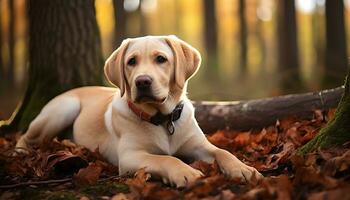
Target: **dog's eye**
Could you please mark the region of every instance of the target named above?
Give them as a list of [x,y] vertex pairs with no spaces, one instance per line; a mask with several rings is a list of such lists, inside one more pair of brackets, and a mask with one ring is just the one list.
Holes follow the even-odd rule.
[[134,66],[136,65],[136,58],[134,57],[132,58],[130,58],[127,63],[127,65]]
[[167,60],[168,59],[163,56],[160,56],[160,55],[156,57],[156,62],[160,64],[165,63]]

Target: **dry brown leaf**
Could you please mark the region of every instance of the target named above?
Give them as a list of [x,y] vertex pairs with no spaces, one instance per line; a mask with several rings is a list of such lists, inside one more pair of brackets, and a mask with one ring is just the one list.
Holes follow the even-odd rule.
[[268,169],[274,169],[278,167],[278,165],[286,161],[293,153],[295,149],[294,144],[290,142],[286,142],[288,143],[283,144],[283,149],[279,153],[270,155],[267,159],[265,164]]
[[326,162],[324,167],[323,170],[324,173],[331,176],[335,176],[337,172],[341,172],[348,171],[350,170],[350,150],[349,150],[342,154],[343,155],[333,157],[329,159],[326,159]]
[[79,170],[78,173],[73,176],[73,180],[75,184],[80,186],[85,185],[92,185],[96,184],[102,171],[102,167],[99,165],[95,163],[90,163],[88,167]]
[[88,165],[87,161],[82,158],[82,157],[75,155],[68,151],[58,151],[57,153],[51,154],[43,154],[42,169],[45,171],[49,171],[54,168],[56,173],[62,173],[69,174],[77,172],[80,169],[87,166]]
[[203,197],[207,196],[212,193],[218,193],[222,190],[219,189],[226,184],[228,180],[223,176],[224,175],[219,174],[217,175],[216,175],[208,177],[205,179],[200,180],[194,183],[187,188],[186,191],[190,191],[185,194],[185,199],[193,199],[196,197]]
[[221,148],[227,149],[231,148],[232,145],[231,145],[233,141],[230,138],[226,137],[224,131],[219,131],[213,134],[208,136],[208,140],[213,144]]
[[310,200],[321,200],[325,199],[330,200],[343,200],[350,199],[350,187],[348,184],[347,186],[340,188],[332,190],[324,191],[315,193],[311,193],[308,197],[307,199]]
[[212,176],[220,173],[220,170],[218,165],[216,161],[212,164],[210,164],[204,161],[198,160],[190,164],[190,166],[201,171],[201,172],[207,176]]
[[240,133],[235,137],[233,142],[234,142],[233,146],[234,145],[238,147],[242,147],[248,145],[250,141],[251,136],[251,132],[250,131],[248,132],[244,132]]

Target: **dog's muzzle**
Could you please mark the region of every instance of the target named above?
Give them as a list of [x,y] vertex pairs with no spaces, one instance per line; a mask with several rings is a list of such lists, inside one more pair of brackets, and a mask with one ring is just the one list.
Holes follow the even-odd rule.
[[137,92],[135,102],[142,102],[151,101],[155,101],[157,100],[152,93],[152,89],[151,91],[153,79],[150,76],[146,75],[140,75],[135,79],[135,83],[137,90]]

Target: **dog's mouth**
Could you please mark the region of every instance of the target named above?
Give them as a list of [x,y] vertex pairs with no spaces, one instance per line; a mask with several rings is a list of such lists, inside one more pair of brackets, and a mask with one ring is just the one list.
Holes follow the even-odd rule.
[[161,104],[165,102],[167,98],[168,97],[163,97],[159,95],[155,95],[152,91],[151,89],[138,89],[136,93],[136,96],[134,100],[134,103],[146,103],[157,104]]
[[148,94],[138,94],[135,99],[135,103],[152,103],[161,104],[165,102],[167,98],[166,97],[162,98],[158,98],[152,95]]

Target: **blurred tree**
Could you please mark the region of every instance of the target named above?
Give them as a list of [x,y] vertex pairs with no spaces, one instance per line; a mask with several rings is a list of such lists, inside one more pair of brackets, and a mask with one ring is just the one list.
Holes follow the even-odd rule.
[[287,92],[291,92],[300,91],[302,86],[300,78],[297,38],[296,14],[295,7],[295,0],[278,0],[277,3],[277,24],[278,46],[278,65],[280,72],[280,86],[283,91]]
[[315,63],[315,68],[318,69],[322,68],[324,67],[325,55],[324,49],[325,45],[324,39],[324,35],[323,33],[324,31],[323,26],[324,28],[324,23],[323,18],[324,20],[323,14],[319,13],[322,8],[318,5],[316,3],[316,11],[312,16],[312,34],[313,46],[315,50],[316,54]]
[[216,10],[215,1],[213,0],[204,0],[204,34],[206,51],[207,51],[209,57],[214,56],[212,57],[216,58],[215,53],[216,55],[217,49],[217,27]]
[[350,117],[350,70],[349,68],[345,82],[345,89],[341,100],[337,108],[334,118],[329,121],[325,127],[321,129],[319,133],[310,141],[301,148],[299,149],[299,153],[304,154],[315,150],[327,148],[334,146],[341,145],[349,141],[350,139],[350,125],[349,121]]
[[258,19],[256,21],[255,27],[256,26],[254,34],[255,34],[257,39],[258,39],[258,43],[261,54],[261,59],[260,63],[261,67],[260,68],[260,72],[266,72],[266,60],[267,62],[266,55],[267,57],[266,53],[267,51],[265,42],[266,42],[265,38],[264,37],[264,25],[262,20]]
[[146,36],[144,35],[148,34],[148,23],[147,25],[148,21],[147,18],[143,13],[142,8],[141,4],[142,5],[143,0],[140,0],[139,6],[137,10],[137,14],[139,19],[139,23],[140,27],[139,32],[139,36]]
[[[5,73],[3,61],[2,52],[2,44],[3,46],[2,40],[3,42],[2,37],[2,16],[0,13],[0,82],[2,86],[5,83],[2,83],[4,79],[4,73]],[[0,4],[0,11],[1,9],[1,2]],[[1,92],[1,87],[0,90]]]
[[6,122],[2,122],[3,128],[8,128],[24,130],[47,102],[57,95],[69,89],[81,86],[90,85],[102,85],[102,79],[103,59],[102,54],[100,36],[95,16],[94,0],[32,0],[28,0],[29,32],[29,77],[28,86],[22,104],[18,108],[18,112],[14,112],[10,120]]
[[127,14],[124,8],[124,0],[113,0],[114,13],[115,19],[115,37],[116,35],[115,42],[115,47],[119,46],[125,37],[126,35],[126,26]]
[[322,84],[325,88],[338,86],[342,84],[342,76],[346,73],[347,65],[346,39],[345,33],[344,18],[344,5],[343,0],[326,0],[326,63],[325,72]]
[[246,16],[246,1],[244,0],[239,0],[239,16],[240,34],[240,67],[242,72],[246,71],[247,61],[247,33]]
[[9,19],[9,41],[8,48],[9,46],[8,52],[9,54],[7,72],[7,80],[9,84],[12,84],[14,81],[14,77],[15,57],[15,26],[16,18],[14,4],[14,0],[10,0],[8,1]]

